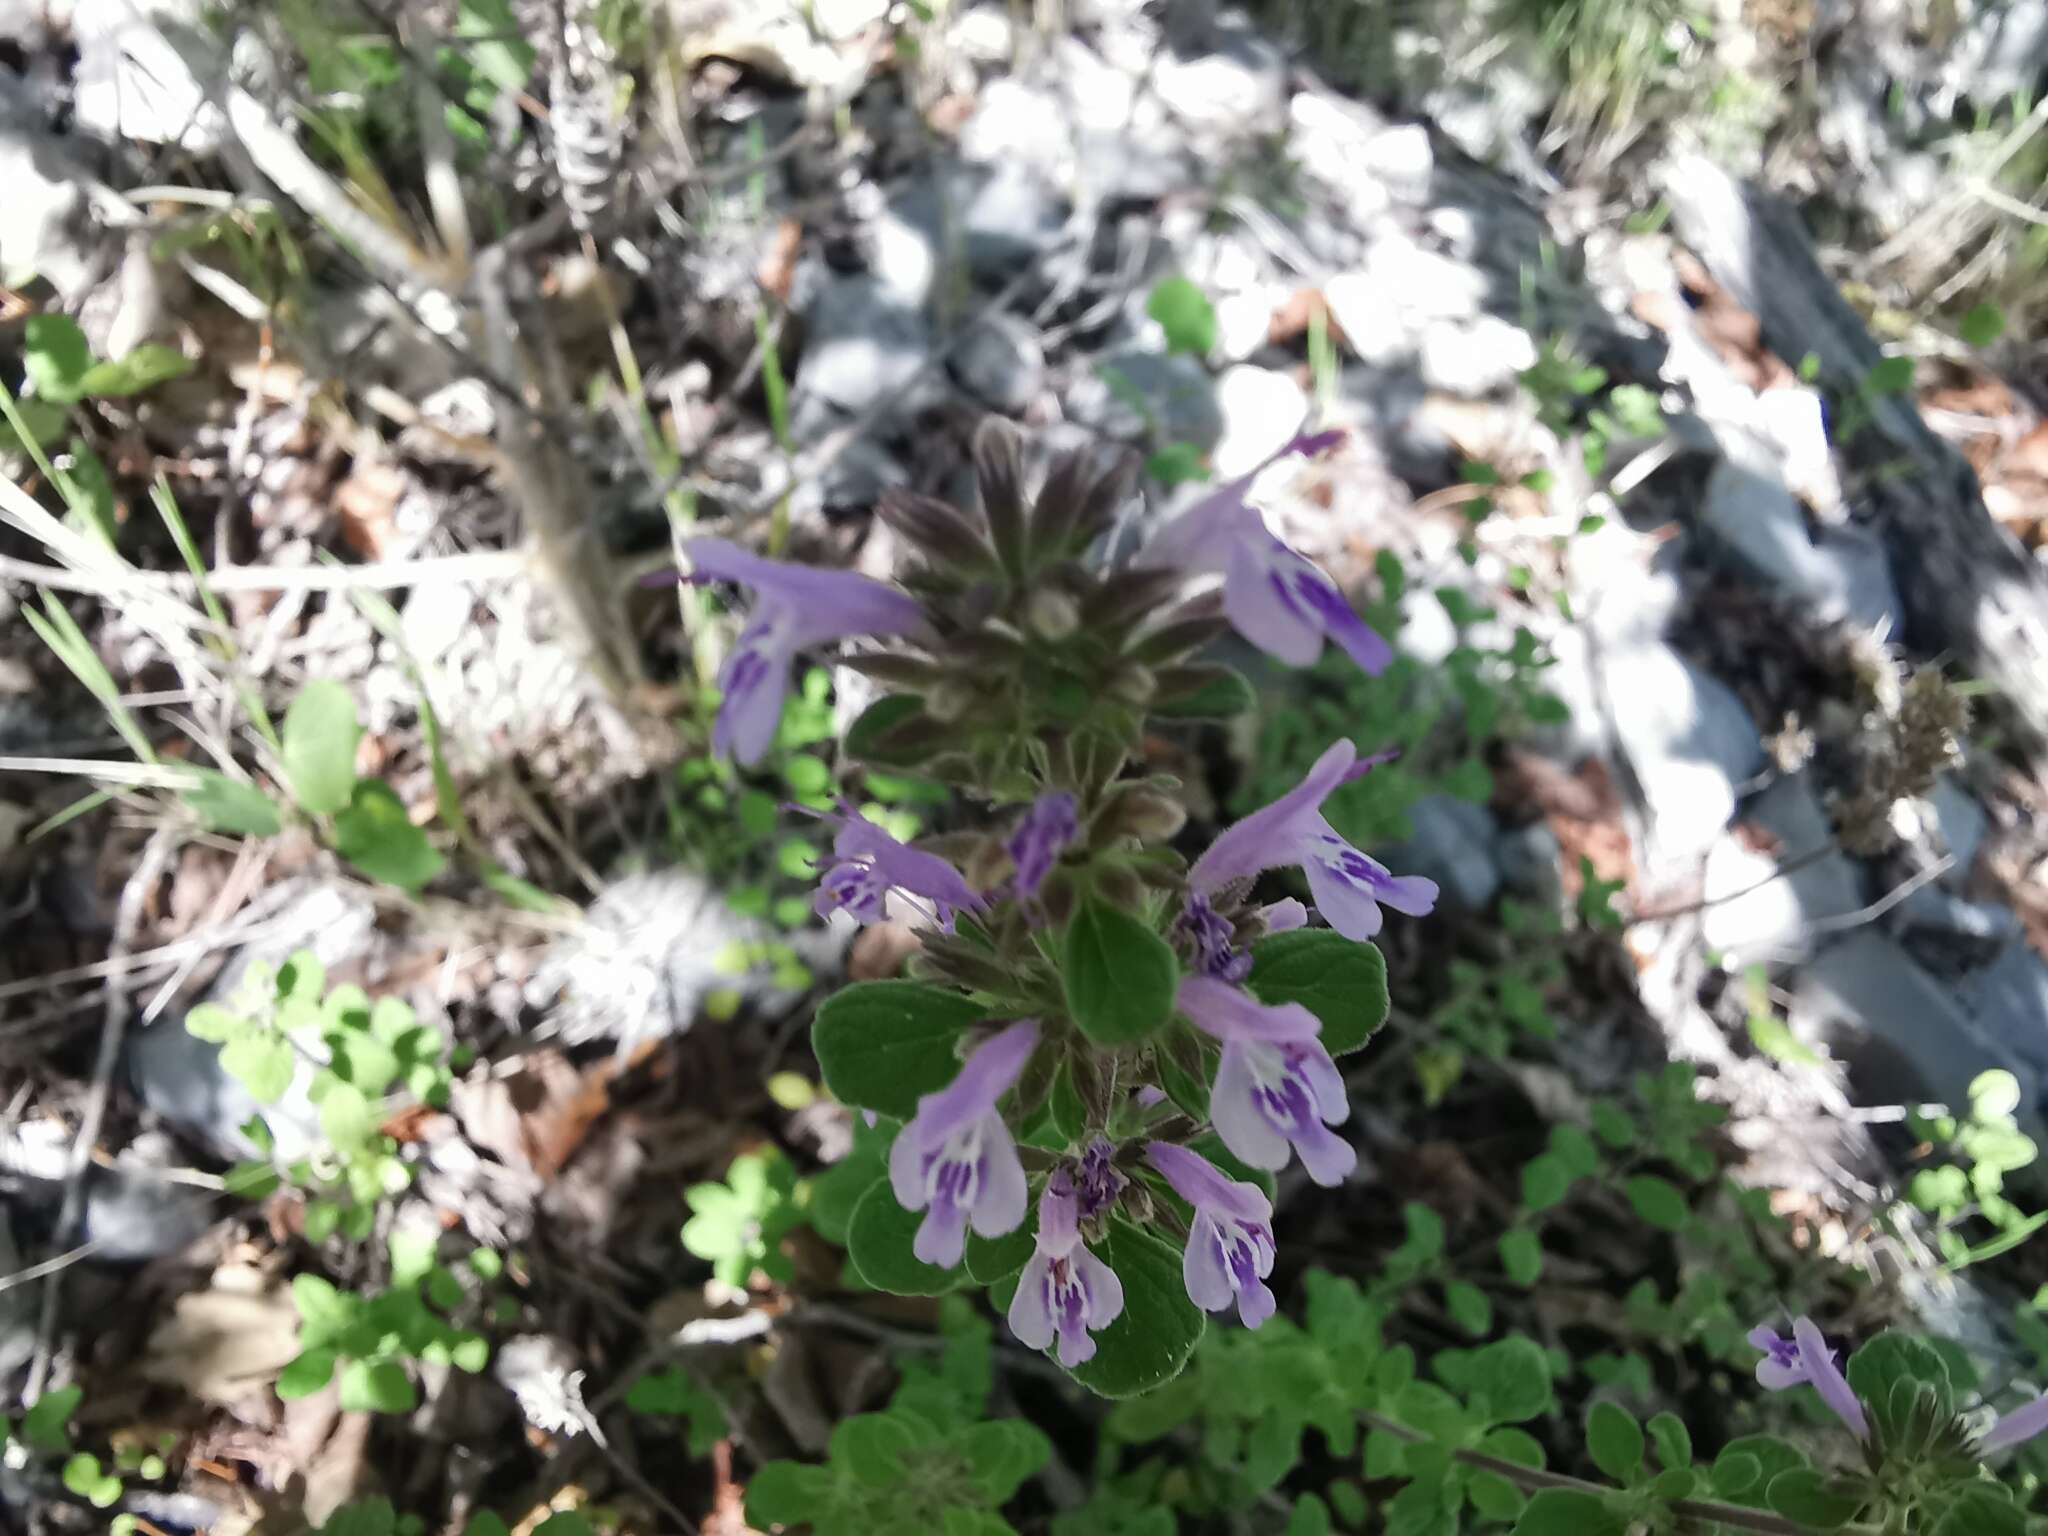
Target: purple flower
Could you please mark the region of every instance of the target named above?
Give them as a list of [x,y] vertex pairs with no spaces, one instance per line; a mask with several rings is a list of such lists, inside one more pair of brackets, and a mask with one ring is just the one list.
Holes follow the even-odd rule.
[[951,864],[936,855],[906,846],[880,827],[861,816],[851,805],[842,800],[836,813],[822,813],[792,806],[836,825],[833,854],[836,861],[823,874],[813,908],[821,918],[843,908],[862,924],[880,922],[887,914],[887,897],[892,890],[928,902],[938,927],[951,932],[955,909],[979,910],[985,903]]
[[1092,1221],[1107,1212],[1127,1185],[1127,1179],[1114,1165],[1115,1148],[1106,1138],[1098,1137],[1085,1149],[1080,1161],[1076,1185],[1079,1217],[1085,1221]]
[[1023,1269],[1006,1318],[1014,1335],[1029,1348],[1044,1350],[1056,1343],[1060,1364],[1071,1369],[1093,1357],[1097,1346],[1090,1332],[1104,1328],[1120,1314],[1124,1305],[1123,1289],[1115,1273],[1081,1242],[1076,1186],[1067,1169],[1054,1171],[1041,1195],[1035,1251]]
[[1826,1406],[1860,1439],[1868,1439],[1869,1429],[1862,1405],[1839,1368],[1818,1327],[1804,1316],[1794,1319],[1792,1340],[1783,1338],[1767,1325],[1760,1325],[1749,1333],[1747,1342],[1765,1354],[1756,1367],[1756,1379],[1766,1390],[1781,1391],[1802,1384],[1812,1384]]
[[1306,926],[1308,918],[1307,909],[1298,899],[1288,897],[1272,903],[1261,909],[1257,915],[1268,934],[1292,931]]
[[997,1100],[1014,1084],[1038,1042],[1038,1023],[1026,1019],[1011,1025],[975,1049],[949,1087],[921,1097],[915,1115],[898,1136],[890,1152],[889,1173],[895,1197],[906,1210],[929,1210],[914,1237],[913,1251],[920,1260],[947,1269],[961,1262],[967,1224],[985,1238],[1015,1230],[1025,1217],[1027,1182],[1012,1137],[995,1108]]
[[1236,1157],[1256,1168],[1278,1170],[1286,1165],[1291,1145],[1313,1182],[1326,1186],[1339,1185],[1356,1165],[1356,1149],[1326,1127],[1341,1122],[1349,1112],[1343,1080],[1318,1038],[1319,1020],[1302,1004],[1264,1005],[1229,983],[1209,977],[1188,976],[1179,983],[1178,1008],[1197,1026],[1224,1044],[1211,1095],[1210,1117],[1225,1145]]
[[1302,867],[1318,909],[1334,930],[1357,942],[1373,938],[1382,927],[1382,904],[1414,917],[1430,913],[1439,892],[1435,882],[1420,876],[1397,877],[1343,839],[1319,812],[1322,802],[1333,790],[1388,758],[1384,753],[1358,762],[1353,742],[1341,739],[1325,751],[1298,786],[1226,829],[1197,860],[1189,872],[1189,891],[1206,896],[1237,880],[1286,864]]
[[1357,615],[1331,578],[1271,533],[1259,511],[1246,498],[1259,474],[1276,461],[1294,454],[1313,456],[1341,440],[1341,431],[1298,436],[1247,474],[1222,486],[1165,527],[1137,554],[1137,565],[1181,568],[1224,575],[1224,609],[1233,627],[1256,647],[1291,665],[1308,666],[1321,656],[1326,638],[1333,640],[1366,672],[1377,675],[1393,660],[1390,647]]
[[1060,855],[1078,832],[1078,802],[1073,794],[1062,791],[1050,791],[1037,797],[1006,845],[1015,866],[1015,889],[1021,897],[1034,897]]
[[1216,913],[1205,896],[1190,888],[1178,926],[1190,936],[1196,951],[1196,964],[1201,974],[1232,982],[1243,981],[1249,974],[1252,962],[1250,955],[1237,953],[1234,947],[1234,925]]
[[925,629],[923,610],[910,596],[871,578],[848,572],[823,570],[756,556],[723,539],[704,535],[683,543],[694,583],[721,579],[753,588],[755,607],[719,674],[721,704],[714,731],[714,749],[751,765],[772,745],[779,724],[791,660],[802,649],[854,635],[901,635]]
[[1981,1456],[1988,1456],[2033,1438],[2048,1429],[2048,1395],[2043,1395],[2001,1417],[1979,1442],[1978,1451]]
[[1190,1300],[1207,1312],[1221,1311],[1235,1299],[1241,1322],[1256,1329],[1276,1311],[1275,1297],[1265,1282],[1275,1261],[1271,1203],[1255,1184],[1228,1179],[1206,1159],[1183,1146],[1155,1141],[1147,1145],[1146,1158],[1195,1210],[1183,1261],[1184,1281]]

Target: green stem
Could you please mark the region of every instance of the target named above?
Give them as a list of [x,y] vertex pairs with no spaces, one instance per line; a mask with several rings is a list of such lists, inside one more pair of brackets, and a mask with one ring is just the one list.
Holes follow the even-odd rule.
[[[1711,1501],[1686,1499],[1669,1501],[1668,1509],[1683,1521],[1710,1526],[1717,1525],[1774,1536],[1811,1536],[1811,1528],[1769,1512]],[[1451,1456],[1462,1464],[1494,1474],[1525,1490],[1563,1489],[1604,1496],[1617,1491],[1613,1487],[1558,1473],[1526,1467],[1474,1450],[1452,1449]],[[1369,1428],[1409,1443],[1427,1442],[1431,1437],[1378,1413],[1366,1412],[1360,1418]],[[1872,1527],[1842,1526],[1844,1536],[1880,1536]]]

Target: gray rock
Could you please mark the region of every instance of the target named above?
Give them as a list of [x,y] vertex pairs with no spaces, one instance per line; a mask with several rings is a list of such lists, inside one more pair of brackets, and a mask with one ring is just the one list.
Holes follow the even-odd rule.
[[760,921],[738,914],[706,880],[687,869],[675,868],[624,877],[607,887],[587,912],[584,925],[552,946],[528,987],[528,1002],[550,1009],[553,1032],[569,1042],[615,1039],[623,1056],[640,1040],[687,1033],[714,993],[730,994],[740,1007],[755,1013],[786,1011],[800,995],[776,985],[773,964],[763,959],[763,946],[785,942],[795,945],[812,965],[827,965],[842,941],[813,933],[787,938]]
[[1226,369],[1216,382],[1216,400],[1223,419],[1223,430],[1211,458],[1218,479],[1245,474],[1285,445],[1298,431],[1309,413],[1309,398],[1299,383],[1288,373],[1244,364]]
[[[18,1285],[0,1292],[0,1374],[10,1374],[29,1361],[34,1352],[36,1335],[37,1288]],[[0,1205],[0,1273],[16,1275],[26,1266],[15,1240],[7,1209]]]
[[1406,840],[1377,851],[1375,855],[1397,874],[1421,874],[1439,883],[1443,901],[1464,912],[1483,912],[1500,888],[1502,873],[1494,853],[1499,829],[1489,808],[1440,793],[1423,798],[1410,808],[1411,834]]
[[890,199],[890,211],[904,226],[920,234],[942,271],[950,269],[955,254],[973,278],[1000,283],[1051,245],[1065,226],[1069,206],[1043,170],[1022,161],[1006,160],[990,165],[955,163],[914,179]]
[[194,154],[208,155],[218,148],[227,130],[224,118],[194,74],[182,51],[165,36],[166,30],[204,36],[205,16],[197,0],[77,0],[70,24],[80,50],[75,76],[75,114],[81,130],[112,140],[129,139],[177,147]]
[[1996,903],[1971,901],[1936,884],[1916,889],[1897,907],[1893,926],[1903,933],[1935,936],[1953,949],[1959,940],[1981,962],[1989,959],[2022,929],[2020,921],[2013,909]]
[[1724,458],[1711,471],[1698,516],[1717,548],[1752,576],[1797,602],[1821,620],[1847,619],[1865,628],[1896,624],[1900,607],[1882,543],[1862,529],[1827,529],[1818,544],[1809,536],[1803,509],[1784,484],[1772,475]]
[[1013,416],[1022,414],[1046,387],[1046,361],[1037,331],[1022,319],[1007,314],[988,317],[954,345],[948,357],[948,368],[956,381],[996,411]]
[[1954,866],[1948,878],[1958,885],[1967,879],[1989,829],[1989,816],[1977,800],[1952,775],[1939,778],[1924,804],[1925,816],[1946,852],[1954,858]]
[[1562,851],[1559,841],[1547,822],[1537,821],[1522,828],[1502,831],[1496,843],[1495,855],[1506,888],[1549,908],[1557,908],[1564,903],[1564,889],[1560,866]]
[[1428,387],[1467,398],[1482,397],[1517,384],[1518,376],[1537,362],[1537,350],[1529,334],[1520,327],[1488,314],[1467,321],[1435,320],[1424,327],[1419,346],[1420,372]]
[[1779,852],[1769,855],[1753,852],[1732,836],[1722,837],[1709,852],[1704,871],[1702,896],[1709,904],[1702,913],[1703,937],[1708,945],[1739,960],[1793,958],[1809,954],[1817,942],[1813,920],[1844,916],[1867,904],[1860,868],[1836,851],[1783,877],[1771,878],[1779,868],[1833,842],[1834,830],[1806,772],[1780,778],[1742,806],[1741,818],[1760,826],[1778,841]]
[[[1215,446],[1225,426],[1211,377],[1189,357],[1126,347],[1099,357],[1091,370],[1071,383],[1063,399],[1069,418],[1104,435],[1128,441],[1145,437],[1153,424],[1139,407],[1122,396],[1132,391],[1144,401],[1156,423],[1161,441],[1188,442],[1205,451]],[[1118,377],[1121,386],[1113,390],[1104,375]]]
[[1241,15],[1229,15],[1200,30],[1202,34],[1160,52],[1153,65],[1150,87],[1167,109],[1206,140],[1227,139],[1274,131],[1282,119],[1286,96],[1286,58]]
[[1614,703],[1615,728],[1648,804],[1650,837],[1659,860],[1686,860],[1705,853],[1726,826],[1734,810],[1739,787],[1762,769],[1765,755],[1755,726],[1737,696],[1660,641],[1645,641],[1609,652],[1604,661],[1604,685]]
[[[2023,1126],[2035,1119],[2036,1081],[2033,1071],[1990,1033],[2014,1020],[1973,1018],[1960,1000],[1884,935],[1867,929],[1851,933],[1822,952],[1797,981],[1790,1013],[1791,1027],[1805,1038],[1824,1042],[1849,1068],[1860,1102],[1967,1104],[1970,1081],[1985,1069],[2006,1068],[2021,1079]],[[2026,1003],[2027,980],[2014,985],[2014,1001]]]
[[2026,1065],[2037,1076],[2048,1072],[2048,966],[2022,937],[2014,937],[2005,946],[1995,962],[1967,979],[1963,985],[1963,998],[1982,1034]]
[[[931,339],[924,315],[891,292],[889,286],[873,276],[828,274],[819,283],[805,310],[806,342],[796,375],[796,389],[848,412],[860,412],[877,401],[909,393],[931,351]],[[914,408],[907,397],[903,408]]]
[[25,125],[0,124],[0,186],[7,188],[8,216],[0,222],[0,282],[22,287],[39,276],[68,299],[83,293],[93,279],[98,234],[88,211],[88,171],[58,140]]

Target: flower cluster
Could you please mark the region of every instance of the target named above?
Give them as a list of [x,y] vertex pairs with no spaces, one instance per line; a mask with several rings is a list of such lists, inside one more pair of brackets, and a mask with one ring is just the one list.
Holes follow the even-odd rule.
[[[1334,432],[1298,438],[1257,471],[1209,494],[1114,570],[1098,557],[1129,480],[1079,454],[1056,463],[1029,509],[1017,442],[997,426],[977,441],[982,520],[919,497],[889,497],[878,510],[927,562],[899,588],[749,556],[717,538],[689,541],[690,580],[732,582],[753,592],[753,608],[722,674],[716,745],[749,762],[772,742],[789,663],[797,650],[860,635],[899,643],[845,659],[902,692],[854,731],[863,750],[949,779],[997,806],[1006,834],[954,834],[931,847],[908,847],[842,804],[816,907],[873,923],[894,909],[926,919],[920,977],[893,1000],[930,1000],[925,981],[971,1000],[987,1025],[964,1034],[958,1068],[942,1086],[898,1102],[883,1083],[855,1103],[903,1118],[887,1159],[888,1193],[918,1220],[908,1255],[923,1266],[980,1268],[1036,1213],[1032,1242],[1001,1266],[1015,1279],[1007,1316],[1015,1336],[1072,1368],[1102,1367],[1103,1336],[1138,1303],[1117,1268],[1163,1238],[1177,1247],[1187,1303],[1258,1326],[1275,1313],[1273,1201],[1257,1180],[1298,1160],[1312,1182],[1336,1186],[1355,1171],[1346,1090],[1316,1010],[1258,992],[1259,946],[1322,921],[1338,949],[1378,934],[1385,910],[1426,916],[1438,895],[1430,880],[1395,874],[1344,840],[1321,813],[1328,795],[1380,762],[1337,740],[1296,787],[1222,832],[1190,865],[1164,845],[1184,822],[1170,781],[1130,776],[1147,709],[1199,715],[1224,678],[1197,654],[1221,632],[1217,599],[1199,587],[1221,577],[1220,618],[1274,658],[1306,666],[1332,641],[1370,672],[1392,656],[1328,576],[1273,535],[1255,504],[1260,484],[1339,441]],[[1307,897],[1249,903],[1259,876],[1297,870]]]

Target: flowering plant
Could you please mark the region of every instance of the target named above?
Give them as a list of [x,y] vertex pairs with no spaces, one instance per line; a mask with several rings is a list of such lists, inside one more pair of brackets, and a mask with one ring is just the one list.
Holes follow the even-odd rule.
[[[893,491],[878,510],[916,554],[899,587],[747,557],[717,539],[691,542],[689,579],[732,581],[753,594],[740,650],[725,668],[718,739],[743,757],[767,743],[794,651],[832,639],[879,641],[840,658],[887,689],[846,733],[847,754],[886,769],[917,767],[985,809],[981,824],[907,845],[842,806],[817,908],[869,924],[894,913],[922,926],[910,977],[846,985],[819,1008],[811,1038],[824,1083],[867,1122],[833,1224],[860,1279],[882,1292],[929,1296],[985,1286],[1013,1337],[1101,1396],[1155,1402],[1127,1426],[1264,1403],[1261,1444],[1283,1456],[1310,1423],[1340,1452],[1365,1427],[1367,1477],[1405,1477],[1387,1528],[1450,1534],[1467,1509],[1530,1536],[1720,1528],[1786,1532],[1848,1526],[1949,1536],[2017,1536],[2025,1521],[1982,1460],[2048,1427],[2039,1403],[1995,1422],[1961,1401],[1938,1351],[1900,1334],[1882,1334],[1841,1366],[1810,1320],[1749,1335],[1763,1388],[1811,1388],[1854,1438],[1860,1470],[1825,1472],[1787,1442],[1750,1434],[1698,1466],[1684,1425],[1665,1413],[1644,1427],[1604,1396],[1584,1421],[1586,1456],[1609,1483],[1544,1471],[1544,1448],[1516,1425],[1553,1413],[1554,1354],[1518,1335],[1434,1356],[1422,1381],[1412,1349],[1382,1346],[1380,1298],[1445,1269],[1441,1222],[1420,1206],[1369,1299],[1349,1282],[1309,1275],[1308,1334],[1277,1312],[1273,1177],[1296,1162],[1316,1185],[1341,1185],[1357,1168],[1341,1057],[1366,1047],[1389,1013],[1385,963],[1373,942],[1388,921],[1428,918],[1437,887],[1355,849],[1322,814],[1331,793],[1386,761],[1334,740],[1298,782],[1184,857],[1178,783],[1144,766],[1147,723],[1222,718],[1250,707],[1251,687],[1232,669],[1195,659],[1228,629],[1288,665],[1314,663],[1328,641],[1369,671],[1391,656],[1327,575],[1273,537],[1258,509],[1261,473],[1222,486],[1115,564],[1100,558],[1129,495],[1128,467],[1067,454],[1028,500],[1021,440],[994,422],[976,438],[981,514]],[[1524,1175],[1522,1225],[1500,1244],[1508,1278],[1525,1285],[1543,1261],[1532,1224],[1603,1159],[1586,1133],[1563,1128]],[[778,1462],[763,1470],[762,1517],[814,1524],[828,1477]],[[1632,1172],[1621,1186],[1639,1215],[1670,1232],[1688,1220],[1685,1197],[1660,1176]],[[1468,1333],[1486,1333],[1492,1304],[1469,1282],[1448,1282],[1445,1302]],[[1691,1095],[1647,1134],[1688,1168]],[[1300,896],[1255,900],[1259,878],[1298,870]],[[1218,1360],[1241,1378],[1222,1402],[1198,1389]],[[1275,459],[1291,462],[1335,446],[1330,434],[1296,439]],[[1330,1529],[1305,1498],[1289,1530]],[[1601,1136],[1620,1147],[1634,1132],[1611,1113]],[[848,1447],[850,1478],[886,1478]]]

